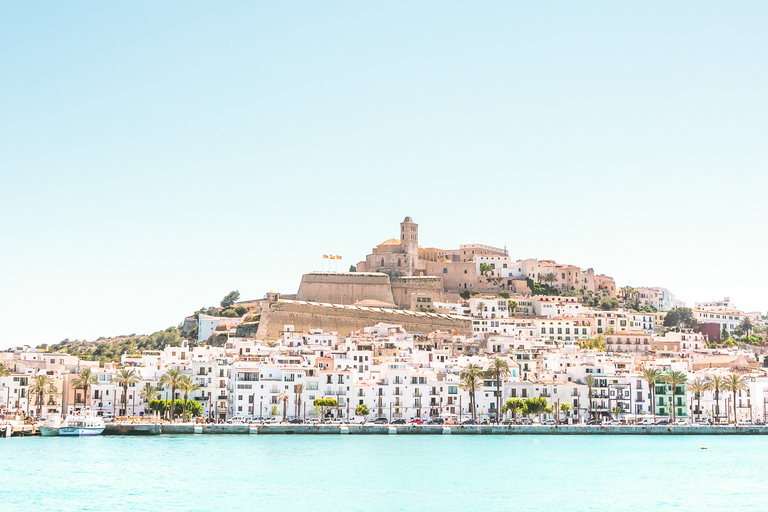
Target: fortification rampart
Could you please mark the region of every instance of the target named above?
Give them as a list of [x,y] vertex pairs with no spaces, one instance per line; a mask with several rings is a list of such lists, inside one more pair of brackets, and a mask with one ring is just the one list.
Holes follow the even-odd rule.
[[301,332],[316,328],[320,328],[327,332],[335,331],[344,336],[382,322],[393,324],[402,325],[407,332],[424,334],[439,330],[446,331],[454,330],[463,335],[471,335],[471,320],[447,315],[398,310],[358,307],[346,305],[282,300],[271,304],[269,309],[263,310],[256,337],[262,340],[270,340],[279,338],[285,325],[293,325],[296,331]]
[[411,293],[424,293],[429,295],[433,301],[443,301],[444,296],[443,281],[441,277],[431,276],[415,276],[411,277],[395,277],[390,279],[393,298],[396,305],[401,308],[409,308],[411,304]]
[[361,300],[374,300],[390,304],[394,304],[389,275],[381,273],[351,273],[329,272],[314,272],[303,275],[297,296],[298,301],[309,301],[351,305]]

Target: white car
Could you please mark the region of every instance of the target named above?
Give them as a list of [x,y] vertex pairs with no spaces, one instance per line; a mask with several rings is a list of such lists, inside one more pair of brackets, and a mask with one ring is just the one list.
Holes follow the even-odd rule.
[[305,421],[306,424],[316,425],[320,423],[320,420],[317,418],[310,418]]
[[675,425],[680,426],[687,426],[688,424],[688,422],[686,420],[682,419],[678,419],[677,421],[676,419]]

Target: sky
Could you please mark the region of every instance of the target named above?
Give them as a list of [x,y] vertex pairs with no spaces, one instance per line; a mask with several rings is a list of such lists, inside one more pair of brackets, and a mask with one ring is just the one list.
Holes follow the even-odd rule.
[[396,235],[406,215],[419,224],[420,244],[450,249],[467,242],[507,247],[511,257],[549,259],[591,268],[614,277],[618,286],[664,286],[689,304],[730,297],[741,310],[768,311],[765,232],[768,149],[768,5],[764,2],[328,2],[304,3],[187,1],[158,3],[30,2],[0,4],[0,348],[155,331],[177,324],[200,307],[216,305],[229,290],[240,290],[243,299],[261,298],[269,289],[295,294],[303,273],[321,269],[323,253],[340,254],[339,271],[363,259],[376,244]]

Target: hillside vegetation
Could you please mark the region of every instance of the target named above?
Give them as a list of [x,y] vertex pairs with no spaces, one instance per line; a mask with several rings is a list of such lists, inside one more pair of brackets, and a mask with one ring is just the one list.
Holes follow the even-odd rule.
[[180,346],[180,330],[175,327],[170,327],[164,330],[156,332],[150,335],[138,335],[134,334],[107,338],[100,338],[94,342],[82,341],[72,341],[66,339],[59,343],[49,346],[44,344],[37,347],[48,352],[62,352],[77,356],[87,360],[97,360],[102,363],[118,361],[123,353],[132,354],[139,354],[145,350],[162,350],[167,345]]

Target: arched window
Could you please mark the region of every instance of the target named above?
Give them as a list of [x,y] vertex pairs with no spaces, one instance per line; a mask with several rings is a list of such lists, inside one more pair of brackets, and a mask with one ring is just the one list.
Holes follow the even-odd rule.
[[381,258],[381,265],[379,266],[384,267],[384,258]]

